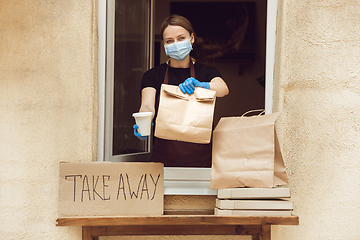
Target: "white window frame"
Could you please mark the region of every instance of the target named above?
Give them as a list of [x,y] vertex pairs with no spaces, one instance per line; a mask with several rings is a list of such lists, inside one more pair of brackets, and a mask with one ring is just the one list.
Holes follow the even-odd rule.
[[[210,168],[175,168],[165,167],[164,181],[164,193],[167,195],[216,195],[216,190],[210,190]],[[108,48],[106,47],[111,41],[107,40],[107,4],[108,0],[99,0],[98,9],[98,32],[99,36],[98,57],[98,75],[99,113],[98,146],[98,152],[97,161],[106,161],[105,154],[105,131],[109,131],[105,125],[105,98],[106,64],[107,63],[106,59]],[[267,0],[266,54],[266,63],[265,76],[266,80],[265,85],[265,108],[266,114],[272,113],[273,99],[273,76],[275,57],[276,27],[278,0]]]

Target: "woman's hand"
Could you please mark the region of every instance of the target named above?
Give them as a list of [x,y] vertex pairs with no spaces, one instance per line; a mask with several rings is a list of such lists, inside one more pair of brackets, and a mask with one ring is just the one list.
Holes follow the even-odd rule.
[[184,81],[184,82],[179,85],[180,90],[184,93],[191,94],[194,92],[195,88],[196,87],[200,87],[208,89],[210,89],[210,84],[207,82],[201,82],[196,79],[192,77],[189,78]]
[[140,132],[139,134],[137,130],[139,128],[137,124],[135,124],[134,126],[133,124],[134,134],[134,135],[140,139],[141,141],[142,139],[142,141],[147,139],[149,137],[147,136],[141,136]]
[[[151,87],[147,87],[142,90],[141,106],[139,110],[139,112],[151,112],[154,114],[152,115],[154,118],[155,112],[155,105],[156,89]],[[141,136],[141,134],[136,130],[139,128],[138,125],[135,124],[133,127],[134,131],[134,135],[140,139],[141,140],[145,140],[149,137],[147,136]],[[151,123],[153,127],[153,125],[155,124]]]
[[[139,128],[137,124],[135,124],[134,126],[133,124],[134,134],[135,136],[139,138],[139,139],[143,141],[147,139],[149,137],[147,136],[143,136],[136,130]],[[151,126],[154,126],[154,123],[151,123]]]

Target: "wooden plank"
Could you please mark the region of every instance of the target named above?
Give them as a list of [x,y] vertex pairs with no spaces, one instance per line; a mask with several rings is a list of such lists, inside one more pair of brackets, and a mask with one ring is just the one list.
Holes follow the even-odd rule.
[[214,215],[214,209],[208,210],[209,209],[201,210],[185,210],[179,209],[181,210],[164,210],[164,215]]
[[152,225],[152,226],[159,225],[180,225],[184,226],[193,225],[299,225],[299,218],[295,216],[267,217],[232,216],[199,215],[162,215],[164,216],[146,217],[76,217],[69,217],[59,218],[57,221],[57,226],[104,226],[125,225],[129,226],[134,225],[134,226],[139,225],[143,226]]
[[262,240],[270,240],[271,238],[271,226],[269,225],[262,225]]
[[180,226],[182,225],[170,226],[166,225],[160,226],[106,226],[92,227],[92,234],[95,236],[107,236],[130,235],[248,235],[261,234],[262,228],[259,224],[259,226],[236,226],[226,225],[210,226],[206,225],[202,226]]
[[82,229],[82,240],[93,240],[92,235],[91,237],[91,232],[92,228],[87,226],[83,226]]
[[252,238],[250,239],[255,240],[260,240],[261,235],[259,234],[255,235],[252,235]]

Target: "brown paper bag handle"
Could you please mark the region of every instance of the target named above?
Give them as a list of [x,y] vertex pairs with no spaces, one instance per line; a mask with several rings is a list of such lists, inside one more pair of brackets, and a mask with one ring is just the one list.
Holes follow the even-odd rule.
[[162,84],[161,88],[168,94],[174,97],[181,98],[179,99],[189,100],[189,95],[183,93],[178,86],[165,84]]
[[[215,100],[216,91],[205,89],[196,87],[194,92],[195,100],[199,102],[210,102]],[[186,94],[183,93],[178,86],[165,84],[162,84],[161,88],[163,91],[171,96],[181,99],[189,101],[191,97],[190,95]]]
[[260,109],[256,110],[251,110],[244,113],[241,117],[243,117],[247,114],[253,112],[259,112],[260,110],[260,114],[257,116],[263,115],[261,114],[265,113],[265,110],[263,109]]
[[194,93],[195,97],[198,102],[211,102],[215,100],[216,96],[216,91],[211,90],[198,87],[195,87],[195,89]]

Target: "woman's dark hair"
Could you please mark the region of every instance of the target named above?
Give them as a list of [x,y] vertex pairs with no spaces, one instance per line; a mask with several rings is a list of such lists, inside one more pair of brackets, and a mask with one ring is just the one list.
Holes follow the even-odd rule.
[[176,26],[180,26],[187,30],[190,34],[190,35],[193,33],[195,35],[192,25],[189,20],[184,17],[181,16],[176,14],[173,14],[165,19],[162,24],[160,30],[161,39],[163,40],[163,33],[166,28],[170,25]]

